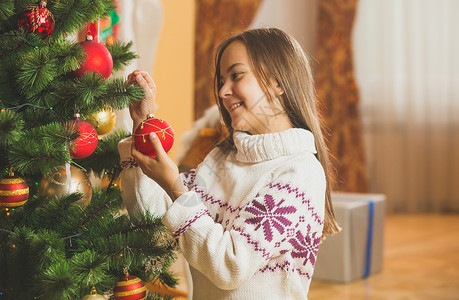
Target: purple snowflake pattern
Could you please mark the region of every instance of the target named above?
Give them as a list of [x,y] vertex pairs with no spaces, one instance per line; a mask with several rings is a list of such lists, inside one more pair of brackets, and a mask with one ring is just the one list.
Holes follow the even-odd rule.
[[301,231],[297,231],[295,238],[290,238],[289,243],[295,248],[290,255],[294,258],[304,258],[303,266],[309,261],[314,267],[316,261],[316,257],[321,239],[321,236],[316,237],[317,232],[314,232],[311,236],[311,227],[312,226],[308,225],[308,233],[304,236]]
[[285,199],[276,204],[274,199],[271,195],[267,194],[264,197],[264,202],[262,203],[256,200],[252,201],[252,206],[246,208],[245,210],[250,213],[254,215],[254,217],[246,219],[246,224],[257,224],[255,231],[259,229],[262,225],[265,239],[270,242],[273,240],[273,233],[272,228],[275,228],[280,234],[284,233],[286,226],[290,226],[292,222],[284,216],[286,215],[295,213],[297,209],[293,206],[281,206]]

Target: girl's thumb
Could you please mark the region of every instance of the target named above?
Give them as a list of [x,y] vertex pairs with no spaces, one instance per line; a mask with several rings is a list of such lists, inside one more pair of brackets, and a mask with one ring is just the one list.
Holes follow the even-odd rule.
[[150,141],[157,155],[161,155],[165,152],[159,139],[156,134],[157,133],[151,132],[149,135]]

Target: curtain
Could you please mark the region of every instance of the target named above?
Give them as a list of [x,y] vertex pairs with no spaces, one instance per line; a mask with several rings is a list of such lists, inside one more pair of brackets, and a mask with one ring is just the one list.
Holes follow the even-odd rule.
[[196,119],[200,118],[206,109],[214,104],[213,87],[213,72],[215,48],[219,43],[232,34],[241,32],[247,28],[251,23],[262,0],[196,0],[196,30],[195,53],[195,107],[194,114]]
[[368,168],[371,180],[370,191],[386,193],[388,202],[388,212],[396,212],[423,213],[428,212],[459,212],[459,109],[459,41],[457,35],[459,8],[459,1],[453,0],[387,0],[383,1],[367,0],[360,0],[354,32],[354,38],[356,74],[361,93],[364,136],[368,157]]
[[320,0],[319,5],[319,25],[316,56],[317,62],[315,70],[317,78],[317,91],[320,111],[325,125],[324,132],[329,134],[327,141],[332,158],[332,163],[336,171],[336,182],[333,190],[352,192],[368,192],[368,179],[365,159],[359,110],[359,96],[354,77],[351,37],[353,23],[358,0]]

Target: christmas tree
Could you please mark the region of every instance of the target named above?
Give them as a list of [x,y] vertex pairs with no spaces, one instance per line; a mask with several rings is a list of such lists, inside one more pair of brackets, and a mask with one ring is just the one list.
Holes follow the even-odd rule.
[[[168,270],[174,258],[173,245],[158,217],[148,213],[130,218],[125,212],[117,180],[122,169],[116,144],[130,133],[114,130],[100,139],[92,122],[101,113],[111,114],[113,110],[125,108],[131,100],[141,100],[144,95],[143,89],[109,75],[136,58],[129,43],[114,42],[110,45],[103,45],[97,41],[77,42],[71,38],[87,24],[109,15],[114,8],[113,0],[50,0],[46,3],[24,0],[0,0],[0,168],[2,172],[0,176],[0,299],[90,299],[98,299],[95,293],[122,300],[123,292],[117,292],[115,285],[124,280],[156,281],[174,287],[175,280]],[[128,299],[143,299],[143,288],[137,283],[124,282],[124,287],[135,287],[138,297]],[[92,186],[88,177],[89,172],[103,179],[100,187]],[[149,294],[146,299],[157,299],[163,296]]]

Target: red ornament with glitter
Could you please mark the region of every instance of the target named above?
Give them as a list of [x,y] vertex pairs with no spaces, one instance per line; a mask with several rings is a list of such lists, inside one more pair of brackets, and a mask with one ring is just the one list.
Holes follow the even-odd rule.
[[143,281],[138,277],[127,274],[117,282],[113,290],[115,299],[118,300],[141,300],[146,298],[146,287]]
[[78,46],[82,48],[86,54],[86,58],[80,68],[70,73],[70,76],[79,78],[83,76],[86,72],[95,72],[99,73],[102,77],[107,78],[111,75],[113,67],[113,62],[112,57],[110,53],[106,47],[101,43],[94,41],[92,36],[88,35],[85,41],[78,43]]
[[0,179],[0,206],[11,208],[15,208],[23,205],[27,201],[29,194],[29,188],[25,181],[21,178],[13,175],[11,175]]
[[25,30],[29,32],[35,32],[39,34],[44,38],[48,37],[51,33],[54,27],[54,18],[52,14],[46,7],[46,1],[41,1],[40,5],[30,5],[25,8],[18,17],[18,27]]
[[78,131],[80,135],[73,143],[71,148],[70,153],[73,159],[80,159],[85,158],[91,155],[95,150],[97,146],[98,142],[98,136],[96,131],[94,127],[90,123],[83,121],[79,119],[79,114],[76,114],[76,119],[70,122],[68,126],[74,126]]
[[144,154],[152,157],[156,157],[156,153],[150,140],[149,135],[153,131],[158,137],[162,145],[163,149],[167,152],[172,148],[174,141],[174,132],[172,128],[166,121],[153,117],[149,117],[141,123],[137,129],[135,130],[134,137],[135,144],[138,150]]

